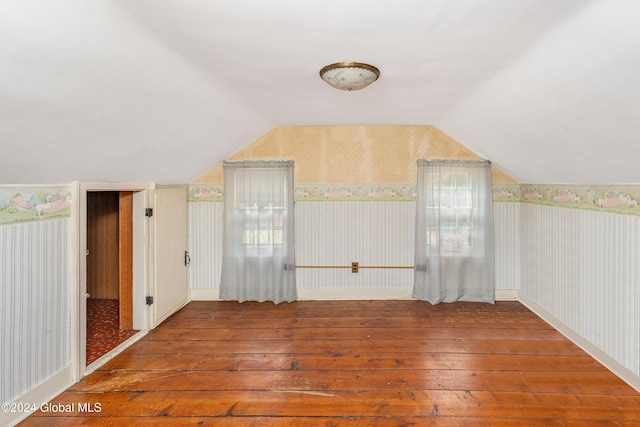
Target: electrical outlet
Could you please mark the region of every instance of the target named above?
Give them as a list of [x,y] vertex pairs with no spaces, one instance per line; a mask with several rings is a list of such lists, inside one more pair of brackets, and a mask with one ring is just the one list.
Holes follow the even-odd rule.
[[352,267],[351,265],[352,271],[352,273],[358,273],[359,269],[359,263],[357,262],[352,262]]

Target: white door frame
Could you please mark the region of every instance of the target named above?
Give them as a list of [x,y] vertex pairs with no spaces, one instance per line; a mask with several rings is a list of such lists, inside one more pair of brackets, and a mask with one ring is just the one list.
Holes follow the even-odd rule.
[[150,295],[153,271],[153,258],[150,253],[153,243],[153,228],[151,222],[152,218],[145,218],[145,208],[153,206],[155,183],[115,183],[81,182],[76,181],[72,187],[76,204],[74,223],[71,239],[72,243],[72,270],[77,273],[70,293],[71,299],[71,335],[72,339],[71,358],[73,366],[73,381],[77,382],[87,373],[86,358],[86,257],[87,243],[86,239],[87,221],[87,192],[102,191],[129,191],[134,192],[133,212],[133,255],[134,259],[133,284],[133,308],[134,328],[143,331],[148,330],[151,323],[149,306],[145,304],[144,299],[146,295]]

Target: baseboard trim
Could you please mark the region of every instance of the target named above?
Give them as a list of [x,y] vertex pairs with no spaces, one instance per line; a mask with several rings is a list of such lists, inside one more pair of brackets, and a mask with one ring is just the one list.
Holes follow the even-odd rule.
[[555,329],[578,346],[637,391],[640,392],[640,377],[624,366],[573,330],[567,325],[548,312],[527,296],[518,290],[518,300],[533,312],[548,323]]
[[[320,300],[324,301],[331,300],[408,300],[412,299],[412,288],[386,289],[303,289],[298,289],[298,300]],[[190,291],[190,301],[219,301],[219,288],[192,288]],[[515,289],[503,289],[495,291],[495,297],[496,301],[517,301],[518,291]]]
[[[380,289],[298,289],[298,300],[369,300],[392,299],[411,299],[411,288],[405,289],[392,289],[388,290]],[[190,300],[195,301],[219,301],[219,288],[192,288],[190,291]]]
[[498,301],[517,301],[518,299],[518,290],[516,289],[496,289],[495,292],[495,300]]
[[411,299],[412,288],[401,288],[397,289],[298,289],[298,300],[320,300],[324,301],[331,300],[382,300],[386,299],[393,300],[407,300]]
[[[18,397],[12,400],[11,403],[17,403],[19,408],[23,405],[35,405],[36,410],[39,410],[41,405],[49,402],[74,384],[73,375],[74,371],[72,365],[68,365],[39,384]],[[33,413],[33,411],[19,413],[0,411],[0,425],[7,426],[15,426]]]
[[220,301],[219,294],[219,288],[191,288],[189,291],[189,301]]

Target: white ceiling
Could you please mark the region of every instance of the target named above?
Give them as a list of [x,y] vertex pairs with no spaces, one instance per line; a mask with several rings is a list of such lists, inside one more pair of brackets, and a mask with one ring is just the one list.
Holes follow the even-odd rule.
[[[399,124],[434,125],[519,180],[531,183],[640,183],[640,0],[405,0],[401,1],[355,0],[172,0],[1,0],[0,13],[0,184],[58,184],[75,180],[186,183],[275,127],[288,125]],[[317,76],[323,65],[344,60],[369,62],[381,69],[381,79],[365,90],[350,93],[332,89]]]

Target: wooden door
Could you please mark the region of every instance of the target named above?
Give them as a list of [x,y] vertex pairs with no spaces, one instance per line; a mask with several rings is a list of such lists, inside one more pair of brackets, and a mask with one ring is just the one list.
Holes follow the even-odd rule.
[[119,238],[118,233],[119,207],[118,192],[87,192],[87,199],[87,292],[91,298],[100,299],[119,299],[119,259],[118,250]]
[[119,323],[120,329],[133,330],[133,199],[134,197],[133,192],[119,192],[119,225],[118,229],[119,239],[119,248],[118,252],[119,258]]
[[133,192],[99,191],[87,193],[87,283],[86,288],[90,298],[119,300],[119,325],[121,329],[133,329],[133,276],[132,272],[133,252],[133,232],[132,223],[133,201]]
[[187,247],[187,188],[166,188],[156,189],[155,194],[154,220],[155,228],[155,284],[152,322],[154,328],[186,303],[188,298],[187,269],[185,258]]

